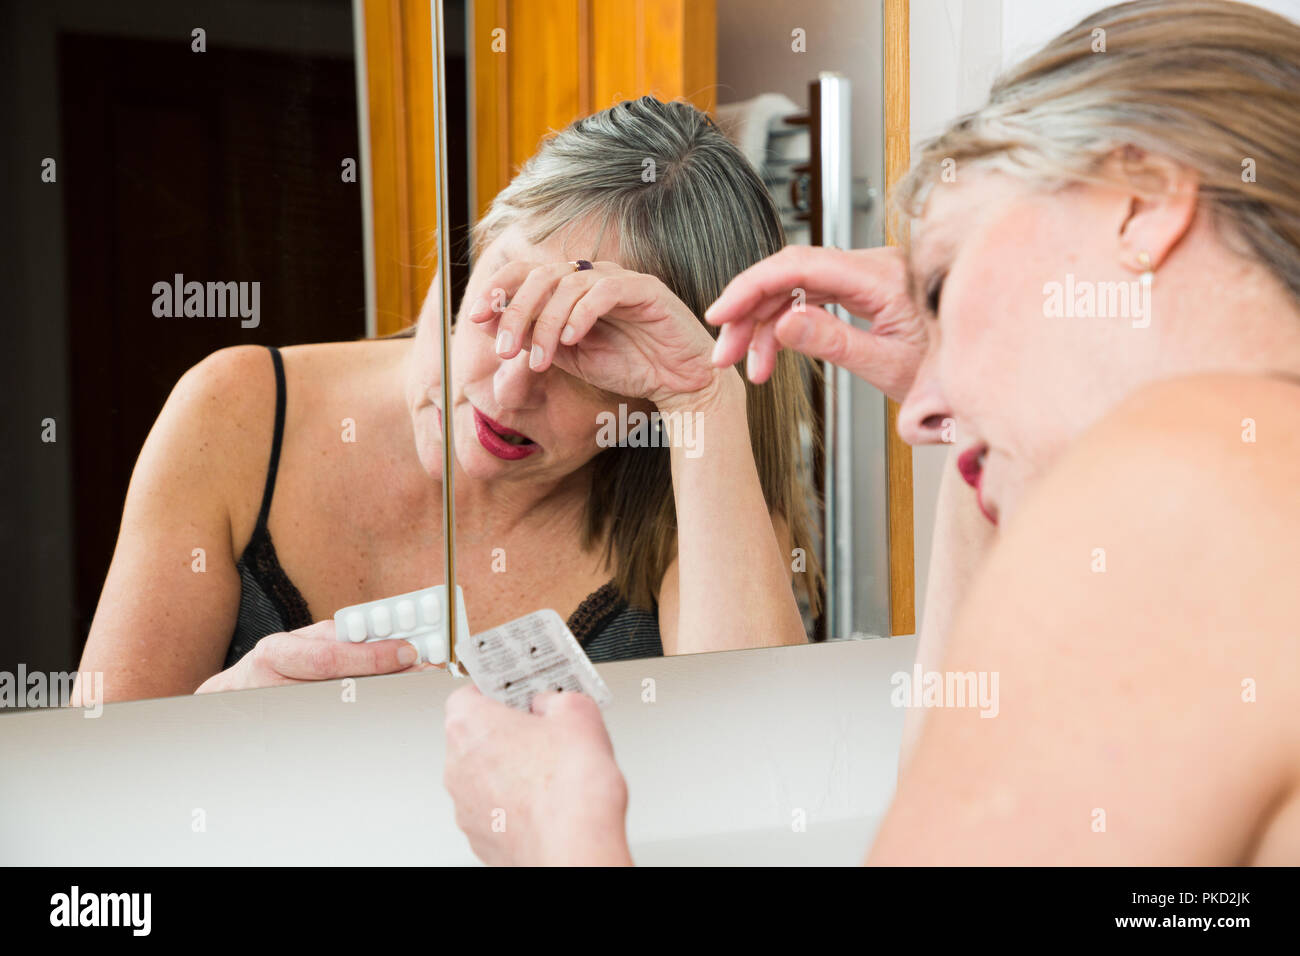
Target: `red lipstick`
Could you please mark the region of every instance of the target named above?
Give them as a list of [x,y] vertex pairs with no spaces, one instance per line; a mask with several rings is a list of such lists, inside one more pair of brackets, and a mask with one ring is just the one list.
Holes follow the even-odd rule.
[[[474,417],[476,435],[481,445],[493,455],[504,460],[517,460],[522,459],[539,451],[541,447],[525,435],[490,418],[471,406]],[[506,440],[517,439],[516,443]]]
[[957,463],[957,467],[964,480],[975,489],[978,507],[987,520],[996,525],[997,521],[996,515],[991,513],[982,500],[981,485],[984,459],[988,451],[988,445],[977,445],[968,449],[959,456]]

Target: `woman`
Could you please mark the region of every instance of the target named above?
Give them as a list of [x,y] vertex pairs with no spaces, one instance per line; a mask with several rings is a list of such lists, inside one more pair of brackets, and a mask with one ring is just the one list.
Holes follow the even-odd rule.
[[[716,356],[723,364],[756,347],[751,369],[761,378],[780,346],[836,359],[876,383],[907,392],[898,428],[911,443],[953,440],[964,489],[950,485],[940,497],[949,514],[935,554],[955,617],[928,615],[920,652],[926,669],[1000,674],[999,718],[948,705],[924,717],[868,862],[882,863],[1293,863],[1300,848],[1300,659],[1296,647],[1294,587],[1300,556],[1300,130],[1300,26],[1256,8],[1218,0],[1144,1],[1110,7],[1079,23],[998,82],[988,103],[925,147],[897,197],[914,218],[907,261],[891,251],[787,250],[741,274],[707,313],[725,328]],[[594,705],[580,697],[539,697],[536,716],[507,712],[466,688],[447,702],[448,784],[475,849],[487,860],[629,862],[622,817],[627,795]],[[800,315],[786,308],[790,287],[878,320],[871,335],[846,328],[815,307]],[[489,832],[487,805],[510,809],[510,835]],[[1098,302],[1120,302],[1117,283],[1132,283],[1128,308],[1104,313]],[[1105,30],[1107,53],[1093,53],[1094,30]],[[533,786],[539,764],[548,772],[545,793]],[[580,825],[563,811],[574,805],[588,811]],[[1073,289],[1072,310],[1061,309],[1061,289]],[[918,367],[915,340],[923,334],[928,346]]]
[[[412,665],[413,647],[397,640],[355,645],[335,640],[329,619],[337,608],[441,582],[441,415],[454,421],[459,574],[471,628],[483,630],[545,606],[558,609],[595,660],[805,641],[792,581],[815,597],[817,571],[792,576],[790,550],[808,546],[807,491],[799,479],[799,427],[807,416],[805,360],[785,362],[777,391],[749,389],[735,369],[712,366],[713,336],[697,316],[732,276],[782,245],[779,217],[759,178],[704,115],[688,105],[642,98],[578,121],[548,141],[495,202],[476,232],[476,261],[453,340],[452,408],[441,409],[439,295],[428,296],[418,326],[407,338],[274,349],[223,349],[186,374],[173,393],[141,453],[126,502],[120,537],[81,665],[104,673],[108,700],[221,690],[398,671]],[[654,412],[683,427],[666,433],[671,448],[608,426]],[[647,156],[656,160],[656,178],[642,179]],[[724,594],[712,583],[719,572],[732,580]]]

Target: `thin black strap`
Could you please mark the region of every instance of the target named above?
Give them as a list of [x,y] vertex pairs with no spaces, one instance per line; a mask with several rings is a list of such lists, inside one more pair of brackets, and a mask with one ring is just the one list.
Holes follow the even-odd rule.
[[276,380],[276,403],[274,433],[265,487],[256,529],[258,531],[265,531],[276,480],[284,428],[286,401],[286,384],[282,358],[278,348],[268,346],[273,362]]

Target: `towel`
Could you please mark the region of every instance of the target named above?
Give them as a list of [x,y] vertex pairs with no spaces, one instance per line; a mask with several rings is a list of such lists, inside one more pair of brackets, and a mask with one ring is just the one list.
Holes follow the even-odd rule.
[[[769,133],[775,129],[790,129],[783,120],[802,112],[799,106],[781,93],[764,93],[751,99],[735,103],[719,105],[716,110],[718,125],[757,170],[763,171],[769,157],[777,153],[787,156],[798,155],[799,147],[792,143],[780,141],[779,149],[769,144]],[[800,138],[806,145],[807,131],[802,129]],[[803,155],[807,156],[807,145],[802,148]]]

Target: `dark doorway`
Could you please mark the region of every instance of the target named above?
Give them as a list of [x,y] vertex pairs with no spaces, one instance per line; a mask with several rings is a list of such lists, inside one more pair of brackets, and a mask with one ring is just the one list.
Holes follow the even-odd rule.
[[[355,62],[348,58],[224,48],[195,54],[186,43],[64,34],[58,46],[67,246],[68,338],[76,606],[72,661],[79,657],[111,558],[131,471],[149,429],[179,376],[211,352],[236,344],[288,344],[353,339],[366,334],[361,183],[342,181],[342,163],[359,157]],[[238,318],[161,318],[154,315],[154,284],[173,281],[177,273],[194,282],[260,282],[260,324],[246,329]]]

